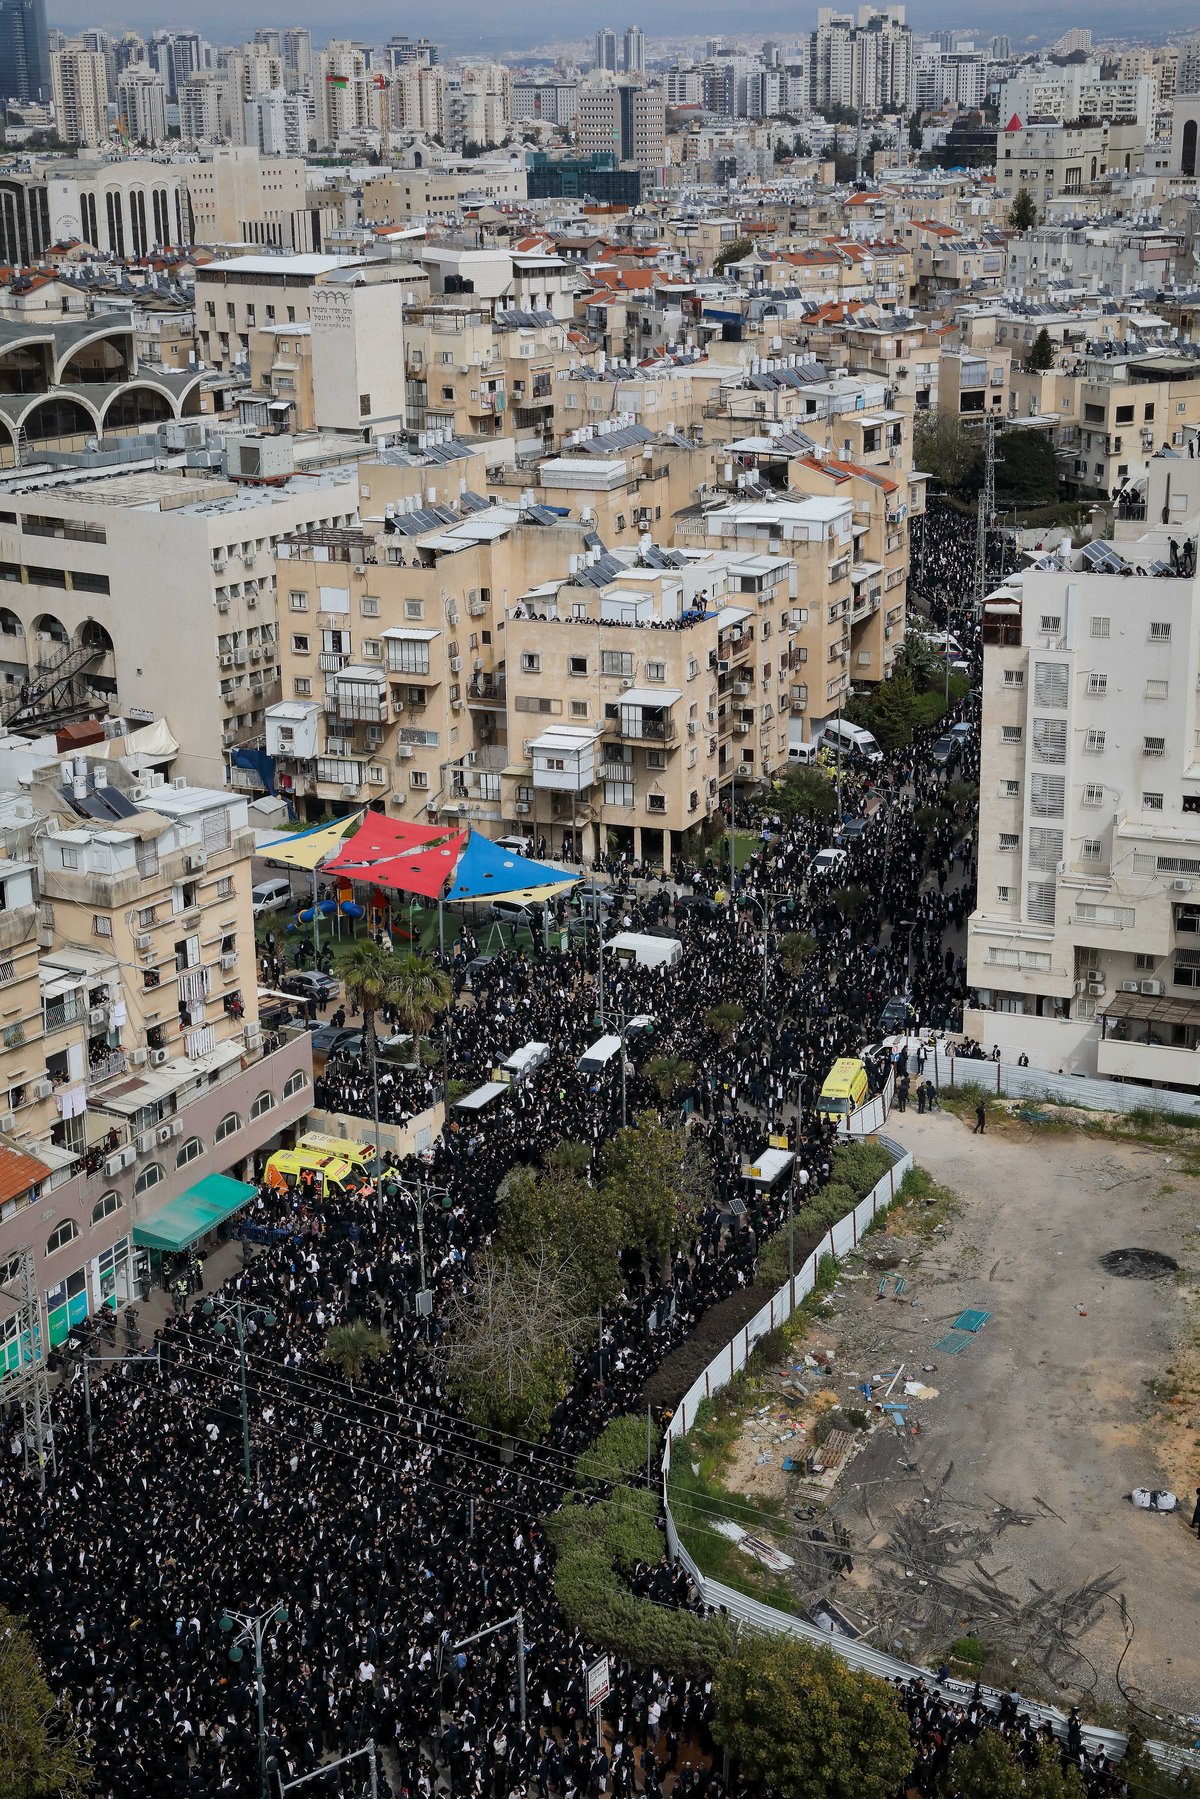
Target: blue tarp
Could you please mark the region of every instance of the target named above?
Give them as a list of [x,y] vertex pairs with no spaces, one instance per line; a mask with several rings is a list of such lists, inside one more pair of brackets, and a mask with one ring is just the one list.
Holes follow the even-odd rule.
[[466,848],[459,862],[454,879],[446,895],[448,901],[470,901],[495,897],[542,898],[548,893],[575,883],[580,877],[556,866],[535,861],[501,848],[489,839],[472,830]]

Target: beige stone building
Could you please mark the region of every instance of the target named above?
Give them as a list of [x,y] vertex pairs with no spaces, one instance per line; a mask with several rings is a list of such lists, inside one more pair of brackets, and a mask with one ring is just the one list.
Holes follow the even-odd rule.
[[184,175],[191,204],[191,230],[188,240],[210,245],[259,243],[286,249],[308,247],[298,240],[297,221],[306,209],[305,163],[301,157],[263,156],[256,147],[237,144],[218,147],[200,160],[185,166]]

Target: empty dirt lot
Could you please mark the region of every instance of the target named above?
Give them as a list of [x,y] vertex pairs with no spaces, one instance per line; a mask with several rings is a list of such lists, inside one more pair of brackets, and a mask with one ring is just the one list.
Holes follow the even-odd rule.
[[[1200,1181],[1181,1173],[1179,1151],[1005,1120],[981,1138],[952,1116],[910,1113],[887,1127],[931,1174],[959,1196],[959,1214],[923,1242],[905,1218],[849,1262],[827,1318],[814,1326],[804,1348],[833,1351],[826,1399],[862,1406],[854,1383],[899,1366],[938,1396],[910,1399],[911,1434],[881,1421],[828,1494],[781,1470],[783,1453],[804,1455],[803,1443],[778,1444],[779,1402],[753,1408],[724,1478],[731,1489],[783,1501],[790,1525],[769,1533],[797,1559],[790,1581],[805,1604],[823,1594],[855,1608],[878,1646],[934,1663],[966,1636],[985,1647],[987,1675],[1044,1697],[1083,1698],[1094,1716],[1123,1715],[1131,1699],[1156,1712],[1192,1715],[1200,1692],[1200,1539],[1187,1527],[1200,1478]],[[854,1572],[831,1578],[829,1552],[804,1544],[810,1524],[789,1515],[805,1500],[817,1501],[819,1526],[837,1523],[853,1546]],[[1155,1280],[1120,1278],[1101,1267],[1102,1255],[1131,1247],[1163,1252],[1180,1270]],[[1133,1486],[1173,1486],[1184,1505],[1174,1517],[1135,1510],[1127,1498]],[[956,1356],[935,1346],[966,1307],[992,1315]],[[903,1301],[877,1299],[879,1254],[907,1279]],[[769,1379],[760,1400],[777,1390],[783,1369]]]
[[[1187,1528],[1196,1484],[1200,1400],[1194,1390],[1164,1410],[1147,1383],[1171,1379],[1193,1334],[1200,1249],[1200,1182],[1178,1174],[1179,1157],[1163,1149],[1013,1123],[978,1137],[953,1117],[909,1113],[888,1125],[922,1165],[961,1196],[961,1215],[923,1251],[910,1281],[915,1307],[877,1301],[869,1279],[845,1287],[842,1380],[859,1362],[869,1374],[872,1342],[894,1348],[875,1363],[935,1363],[938,1399],[914,1406],[921,1428],[915,1439],[880,1430],[848,1468],[833,1510],[863,1550],[850,1582],[864,1584],[863,1609],[880,1621],[880,1637],[918,1635],[929,1649],[969,1633],[989,1647],[991,1664],[1015,1660],[1030,1689],[1078,1691],[1114,1709],[1129,1695],[1176,1713],[1195,1712],[1200,1691],[1200,1539]],[[1102,1254],[1130,1246],[1162,1251],[1180,1263],[1180,1274],[1153,1281],[1115,1277],[1100,1266]],[[992,1319],[957,1357],[933,1347],[960,1309],[988,1310]],[[1170,1480],[1187,1506],[1179,1516],[1162,1518],[1132,1508],[1129,1490]]]

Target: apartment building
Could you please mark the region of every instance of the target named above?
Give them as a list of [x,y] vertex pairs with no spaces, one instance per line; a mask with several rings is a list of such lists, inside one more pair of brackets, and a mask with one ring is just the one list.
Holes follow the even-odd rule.
[[246,255],[198,264],[195,279],[195,303],[198,343],[203,361],[224,371],[248,355],[250,332],[260,325],[307,323],[311,316],[310,295],[316,285],[364,267],[364,257],[311,254],[289,255]]
[[[639,552],[588,551],[566,578],[531,585],[505,616],[508,760],[500,776],[503,817],[547,844],[547,854],[595,857],[610,843],[668,869],[691,831],[715,812],[722,789],[759,779],[786,764],[792,690],[803,671],[796,564],[777,542],[762,552],[708,548],[689,540],[685,551],[647,543]],[[469,793],[474,770],[465,770],[461,785]]]
[[557,372],[552,388],[554,441],[562,442],[568,434],[590,427],[605,427],[614,419],[630,420],[651,430],[672,430],[686,434],[701,425],[703,399],[714,378],[710,366],[690,360],[672,359],[646,369],[622,360],[613,364],[603,353],[595,353],[595,361],[581,360],[575,345],[575,366]]
[[119,126],[126,139],[152,146],[162,143],[167,137],[166,102],[166,86],[161,77],[147,63],[129,65],[119,75],[117,83],[117,103]]
[[1122,538],[1045,562],[988,599],[984,607],[983,768],[980,802],[978,902],[969,924],[967,1033],[1042,1067],[1195,1089],[1200,1080],[1200,735],[1197,690],[1200,667],[1200,582],[1172,574],[1171,542],[1195,541],[1200,524],[1200,463],[1190,458],[1155,458],[1150,464],[1147,516],[1167,523],[1121,525]]
[[[79,756],[36,769],[28,797],[3,796],[0,815],[10,853],[0,861],[0,1104],[0,1169],[0,1265],[11,1288],[14,1260],[25,1247],[33,1251],[46,1341],[52,1346],[100,1302],[134,1300],[146,1253],[137,1247],[137,1230],[211,1174],[251,1175],[311,1102],[311,1047],[305,1032],[264,1035],[258,1020],[250,893],[253,838],[242,797],[132,776],[123,764]],[[12,1300],[0,1294],[0,1365],[13,1357],[16,1325]]]
[[663,168],[666,161],[665,120],[666,105],[664,90],[622,81],[578,88],[577,125],[579,149],[585,154],[604,153],[615,155],[619,162],[631,163],[648,174]]
[[1022,125],[1014,114],[1007,127],[1001,130],[997,144],[996,196],[1010,203],[1021,189],[1026,190],[1040,210],[1059,196],[1081,195],[1094,184],[1105,180],[1108,172],[1109,128],[1106,124],[1074,124],[1042,123]]
[[938,359],[937,390],[937,410],[955,417],[978,419],[991,414],[1001,419],[1014,409],[1010,404],[1010,375],[1011,351],[995,344],[987,350],[975,349],[941,348]]
[[750,373],[722,381],[718,392],[704,407],[706,431],[722,441],[744,438],[752,426],[768,438],[774,428],[803,432],[812,447],[873,467],[899,467],[907,465],[906,445],[911,442],[911,414],[894,405],[894,392],[881,380],[840,371],[828,376],[821,365],[772,357],[752,364]]
[[1012,369],[1011,408],[1016,417],[1054,417],[1061,477],[1067,490],[1083,495],[1109,496],[1143,484],[1154,459],[1162,449],[1178,450],[1200,420],[1200,362],[1171,348],[1133,356],[1119,343],[1109,355],[1093,354],[1048,371]]
[[406,413],[412,428],[443,430],[459,436],[500,437],[507,433],[508,395],[503,347],[493,328],[490,307],[431,305],[406,308],[404,350],[406,382]]
[[[304,525],[345,526],[356,520],[358,497],[353,463],[264,486],[202,477],[181,468],[62,471],[56,486],[25,496],[17,483],[0,484],[0,695],[0,717],[9,728],[36,730],[55,718],[130,711],[168,717],[183,748],[180,772],[211,783],[221,777],[227,749],[262,733],[264,708],[278,696],[275,544]],[[163,601],[164,571],[169,571],[169,604]]]
[[713,454],[701,441],[668,431],[657,432],[620,416],[604,424],[584,427],[566,437],[560,454],[544,457],[534,466],[499,465],[489,471],[487,493],[511,501],[515,492],[577,520],[611,549],[636,544],[647,532],[657,539],[667,539],[679,515],[694,502],[709,483]]
[[476,794],[479,820],[499,823],[499,775],[506,762],[504,609],[532,582],[563,576],[585,549],[585,529],[521,501],[492,505],[464,482],[483,478],[479,458],[450,440],[425,457],[390,451],[359,471],[372,514],[352,529],[298,532],[278,546],[284,624],[280,643],[282,699],[266,712],[266,750],[277,759],[277,782],[305,817],[354,798],[407,817],[458,815],[450,770],[468,765],[490,778]]
[[258,243],[284,249],[306,249],[296,222],[306,215],[305,166],[302,155],[265,155],[254,145],[221,145],[197,162],[185,165],[182,171],[191,205],[191,230],[187,240],[210,245]]
[[108,81],[104,53],[86,48],[81,40],[71,40],[63,48],[52,53],[50,58],[52,99],[59,137],[71,147],[97,147],[108,139]]

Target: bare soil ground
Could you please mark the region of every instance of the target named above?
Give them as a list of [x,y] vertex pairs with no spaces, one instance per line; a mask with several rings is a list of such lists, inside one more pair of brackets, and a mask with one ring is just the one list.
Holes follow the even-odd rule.
[[[956,1118],[910,1112],[888,1126],[932,1176],[957,1191],[962,1209],[931,1237],[922,1237],[917,1214],[865,1242],[804,1345],[763,1380],[722,1478],[732,1491],[783,1502],[788,1523],[770,1534],[797,1562],[790,1578],[804,1604],[825,1596],[852,1608],[869,1624],[870,1641],[910,1658],[936,1662],[965,1636],[984,1645],[988,1674],[1048,1698],[1081,1698],[1094,1717],[1122,1715],[1131,1700],[1158,1712],[1192,1714],[1200,1694],[1200,1539],[1187,1529],[1200,1473],[1200,1186],[1173,1149],[994,1119],[982,1139]],[[907,1378],[937,1391],[916,1396],[896,1421],[876,1411],[836,1484],[782,1471],[784,1455],[803,1459],[820,1409],[863,1407],[859,1383],[897,1371]],[[1180,1265],[1161,1280],[1121,1278],[1100,1266],[1103,1254],[1132,1246],[1162,1252]],[[935,1347],[961,1311],[974,1306],[992,1317],[957,1356]],[[1134,1486],[1171,1486],[1180,1496],[1181,1511],[1165,1518],[1133,1508],[1127,1497]],[[810,1541],[814,1529],[844,1531],[853,1547],[853,1572],[833,1574],[829,1546]],[[881,1261],[908,1282],[902,1301],[877,1298]],[[804,1351],[830,1372],[803,1365]]]

